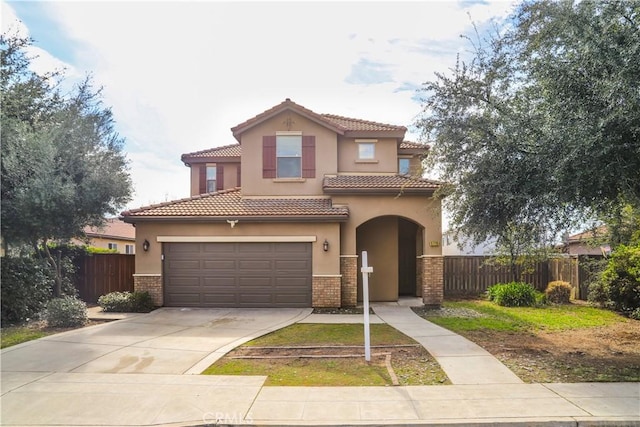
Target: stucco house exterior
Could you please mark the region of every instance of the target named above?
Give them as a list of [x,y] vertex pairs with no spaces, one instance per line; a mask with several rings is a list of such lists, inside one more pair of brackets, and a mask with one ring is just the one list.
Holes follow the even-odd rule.
[[191,172],[191,197],[122,212],[121,219],[136,226],[136,260],[135,289],[150,291],[157,305],[199,307],[355,307],[361,299],[360,253],[365,249],[374,271],[369,280],[371,301],[394,301],[404,295],[421,296],[426,305],[438,305],[442,302],[441,204],[433,195],[440,183],[415,177],[410,173],[421,170],[421,159],[427,149],[425,145],[404,141],[405,127],[315,112],[287,99],[281,103],[231,128],[236,144],[184,154],[182,160]]

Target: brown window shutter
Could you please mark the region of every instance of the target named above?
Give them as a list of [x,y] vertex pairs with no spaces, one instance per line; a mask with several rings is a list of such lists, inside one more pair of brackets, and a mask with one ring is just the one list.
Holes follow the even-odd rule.
[[276,135],[270,135],[268,136],[263,136],[263,178],[276,178]]
[[221,164],[217,164],[216,167],[216,191],[223,190],[224,188],[224,166]]
[[302,135],[302,178],[315,178],[316,169],[315,166],[315,136],[310,135]]
[[203,194],[207,192],[206,189],[206,164],[201,164],[203,165],[199,165],[199,194]]
[[237,182],[236,186],[239,187],[241,186],[241,165],[242,164],[238,163],[236,168],[237,172]]

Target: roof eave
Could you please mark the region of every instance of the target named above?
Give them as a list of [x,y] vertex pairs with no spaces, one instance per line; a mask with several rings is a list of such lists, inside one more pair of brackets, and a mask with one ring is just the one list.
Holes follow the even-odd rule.
[[178,222],[182,221],[195,222],[218,222],[223,223],[227,221],[250,222],[346,222],[350,214],[319,215],[264,216],[244,216],[240,215],[236,216],[231,215],[225,216],[171,216],[131,215],[122,217],[123,221],[130,223],[141,222]]
[[344,137],[361,138],[373,138],[377,137],[384,138],[395,138],[401,141],[405,138],[406,129],[402,130],[348,130],[344,132]]
[[180,160],[187,166],[198,163],[236,163],[240,162],[241,156],[204,156],[200,157],[184,157]]
[[329,188],[325,187],[323,191],[327,194],[354,195],[374,195],[378,194],[382,195],[393,194],[419,194],[432,195],[438,189],[424,188],[353,188]]
[[285,111],[291,111],[339,134],[344,136],[345,130],[342,128],[334,125],[318,114],[297,105],[298,104],[292,105],[291,101],[284,101],[289,103],[275,107],[272,111],[268,110],[248,121],[231,128],[232,133],[235,139],[239,142],[241,142],[241,134],[254,127],[268,120]]

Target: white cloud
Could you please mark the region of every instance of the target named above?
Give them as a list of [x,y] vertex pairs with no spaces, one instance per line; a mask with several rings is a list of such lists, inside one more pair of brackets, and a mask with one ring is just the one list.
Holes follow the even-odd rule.
[[[320,113],[331,113],[403,125],[410,125],[420,110],[412,91],[399,89],[418,85],[432,78],[435,71],[443,71],[452,66],[461,43],[459,35],[472,27],[467,10],[475,21],[485,22],[495,16],[504,16],[511,4],[506,2],[475,4],[464,10],[454,2],[209,2],[59,2],[39,3],[68,39],[73,40],[75,69],[92,72],[97,85],[104,86],[105,104],[112,106],[119,131],[126,139],[136,191],[131,207],[189,195],[188,169],[180,162],[180,154],[235,142],[229,128],[288,98]],[[369,80],[371,74],[363,64],[378,64],[384,78]],[[360,73],[360,79],[350,83],[347,78],[352,72]]]

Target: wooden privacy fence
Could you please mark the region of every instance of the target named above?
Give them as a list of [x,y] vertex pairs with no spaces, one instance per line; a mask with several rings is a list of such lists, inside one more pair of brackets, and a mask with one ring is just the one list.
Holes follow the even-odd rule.
[[[445,296],[465,295],[477,295],[486,291],[488,287],[497,283],[504,283],[512,281],[512,276],[510,266],[495,265],[491,263],[492,257],[478,256],[444,256],[444,290]],[[586,290],[580,284],[579,262],[577,256],[556,258],[545,261],[537,262],[531,273],[522,274],[522,268],[518,267],[517,273],[521,280],[531,284],[540,291],[544,291],[549,282],[558,280],[569,282],[574,290],[575,298],[586,299]]]
[[135,271],[135,255],[121,254],[89,254],[79,257],[76,261],[77,272],[76,275],[76,287],[78,290],[80,298],[87,303],[95,304],[100,296],[111,292],[120,291],[133,291],[134,287],[133,282],[133,275]]

